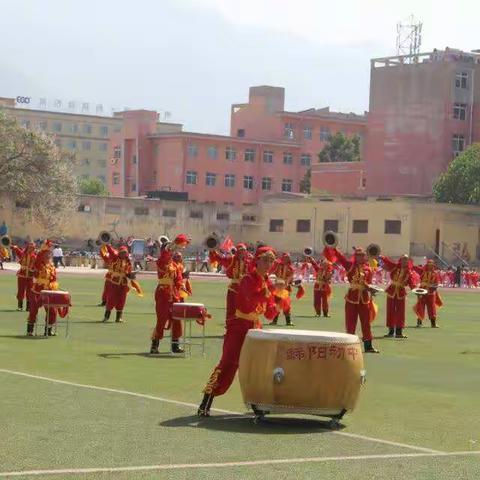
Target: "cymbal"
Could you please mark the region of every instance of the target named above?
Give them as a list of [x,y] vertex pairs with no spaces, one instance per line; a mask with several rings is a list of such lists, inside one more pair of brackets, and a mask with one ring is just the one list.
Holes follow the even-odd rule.
[[411,290],[411,292],[419,296],[428,294],[428,290],[427,289],[419,288],[415,288]]

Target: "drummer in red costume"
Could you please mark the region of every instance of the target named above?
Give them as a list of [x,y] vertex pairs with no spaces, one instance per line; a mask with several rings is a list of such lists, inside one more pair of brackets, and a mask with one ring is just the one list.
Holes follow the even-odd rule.
[[415,288],[415,283],[412,272],[412,266],[408,255],[404,255],[396,262],[385,256],[380,255],[380,259],[382,260],[384,269],[390,274],[390,283],[385,291],[387,296],[386,305],[386,323],[389,330],[385,337],[408,338],[402,333],[405,326],[405,307],[407,294],[406,290],[407,286],[411,289]]
[[427,290],[428,293],[424,295],[418,295],[418,299],[416,305],[414,306],[414,310],[417,315],[417,327],[421,327],[425,316],[425,310],[426,308],[431,324],[431,328],[438,328],[437,321],[437,307],[441,307],[443,304],[442,300],[437,290],[439,279],[439,274],[432,259],[429,259],[423,267],[419,266],[413,266],[414,270],[420,275],[420,282],[419,287]]
[[355,334],[356,327],[358,319],[360,319],[365,353],[378,353],[378,350],[373,347],[372,342],[373,338],[370,325],[376,315],[376,308],[369,287],[372,282],[373,273],[371,268],[368,263],[368,258],[365,251],[361,248],[355,248],[353,257],[350,261],[335,248],[325,246],[324,253],[325,258],[332,261],[338,261],[345,269],[350,286],[345,297],[345,310],[346,332],[350,334]]
[[322,312],[324,317],[330,317],[329,312],[329,300],[332,294],[331,281],[334,269],[332,263],[324,258],[319,263],[312,256],[306,256],[307,261],[311,264],[316,274],[316,279],[314,285],[314,308],[317,316],[321,316]]
[[[52,261],[51,242],[47,240],[42,247],[36,256],[35,261],[33,266],[34,270],[34,274],[33,283],[30,294],[30,306],[27,327],[27,336],[32,336],[38,312],[42,304],[41,296],[40,294],[42,290],[58,290],[59,286],[57,282],[56,271],[55,267]],[[56,324],[57,316],[57,309],[52,307],[49,308],[45,307],[47,313],[48,325],[44,334],[50,336],[54,335],[52,328]]]
[[20,268],[17,273],[17,298],[18,306],[17,308],[20,312],[23,308],[23,301],[26,297],[26,311],[29,311],[29,298],[33,283],[34,271],[34,265],[36,257],[35,243],[30,242],[22,249],[14,245],[11,248],[15,253],[20,264]]
[[254,267],[252,272],[248,273],[243,277],[238,286],[235,315],[227,322],[226,333],[224,338],[222,358],[213,371],[207,384],[204,389],[204,397],[198,409],[198,416],[210,417],[210,410],[214,397],[224,394],[233,382],[239,363],[241,349],[248,330],[255,328],[261,328],[261,322],[260,315],[264,315],[271,318],[276,314],[276,310],[272,293],[273,287],[268,278],[268,274],[271,269],[275,259],[273,248],[266,246],[257,248],[254,258]]
[[231,280],[227,290],[226,301],[226,319],[227,321],[235,316],[235,302],[238,290],[239,284],[244,275],[250,271],[251,267],[251,260],[247,251],[247,246],[243,243],[238,243],[234,254],[222,254],[215,250],[211,250],[209,254],[210,258],[210,262],[214,263],[216,262],[225,268],[226,276]]
[[[106,306],[107,290],[108,279],[107,281],[108,271],[105,276],[103,289],[102,293],[101,302],[97,305],[101,307]],[[103,260],[105,265],[108,269],[109,265],[108,258],[109,258],[108,251],[105,244],[101,246],[100,251],[100,255]]]
[[[292,285],[294,274],[294,270],[289,253],[283,253],[281,257],[274,264],[270,273],[274,275],[278,279],[284,280],[284,288],[289,296],[292,289]],[[285,317],[286,325],[289,326],[294,326],[291,320],[291,301],[282,302],[283,307],[282,311]],[[279,314],[278,313],[269,325],[277,325]]]
[[155,305],[157,321],[155,329],[153,331],[150,352],[152,354],[158,354],[159,341],[163,338],[165,329],[172,328],[171,352],[175,353],[184,353],[179,344],[179,340],[183,334],[181,321],[172,320],[172,305],[180,299],[179,293],[183,286],[183,277],[178,266],[173,259],[176,250],[186,247],[190,241],[186,235],[180,233],[173,242],[166,243],[161,246],[160,254],[157,260],[157,270],[158,284],[155,293]]
[[129,257],[127,246],[122,246],[117,250],[113,248],[109,243],[105,245],[108,256],[106,263],[108,270],[106,277],[106,307],[103,322],[107,322],[110,318],[112,309],[116,309],[116,317],[115,322],[119,323],[123,322],[123,310],[126,303],[127,295],[129,291],[129,279],[135,278],[132,272],[132,266]]

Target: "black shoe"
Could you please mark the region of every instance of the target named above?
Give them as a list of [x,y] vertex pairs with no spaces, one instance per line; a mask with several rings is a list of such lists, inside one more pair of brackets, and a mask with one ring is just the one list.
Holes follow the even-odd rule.
[[210,410],[213,400],[214,396],[211,394],[204,394],[203,400],[202,401],[197,411],[197,415],[201,417],[210,417]]
[[417,319],[417,323],[416,327],[419,328],[423,327],[422,326],[422,321],[421,319]]
[[26,335],[29,336],[33,336],[34,326],[34,324],[32,323],[27,323],[27,330]]
[[123,312],[121,311],[116,311],[116,317],[115,322],[118,323],[123,323],[124,320],[123,320],[122,316]]
[[23,309],[23,302],[22,300],[18,300],[17,307],[17,311],[22,311]]
[[328,313],[324,313],[323,316],[323,317],[328,318],[329,318],[332,316],[328,314],[330,313],[326,312]]
[[151,347],[150,352],[150,354],[159,354],[159,349],[158,351],[159,343],[160,341],[157,339],[152,339]]
[[274,326],[278,325],[277,324],[278,318],[278,314],[269,324],[269,325]]
[[365,353],[380,353],[378,350],[373,347],[371,339],[366,341],[364,341],[364,349]]
[[56,336],[56,332],[54,331],[52,327],[48,327],[47,330],[47,332],[46,336]]
[[105,312],[103,322],[107,322],[110,318],[111,312],[110,310],[105,310]]
[[398,328],[396,329],[395,338],[408,338],[407,336],[402,333],[403,328]]
[[390,338],[394,336],[394,328],[389,328],[389,332],[383,336],[386,338]]
[[178,354],[182,354],[184,353],[184,349],[182,349],[179,345],[179,341],[177,340],[172,340],[171,343],[171,349],[172,353]]
[[436,324],[436,320],[431,320],[431,328],[438,328],[440,327]]
[[102,302],[97,305],[97,306],[102,307],[106,305],[106,301],[100,301]]
[[295,326],[295,325],[291,320],[291,316],[289,315],[285,315],[286,325],[287,326]]

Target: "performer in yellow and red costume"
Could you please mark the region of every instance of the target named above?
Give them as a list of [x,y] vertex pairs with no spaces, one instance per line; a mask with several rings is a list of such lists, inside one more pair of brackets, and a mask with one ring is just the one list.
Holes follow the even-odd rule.
[[325,258],[318,262],[312,257],[307,257],[307,261],[312,265],[316,275],[314,286],[314,307],[316,315],[319,316],[323,313],[323,317],[330,317],[329,312],[329,300],[332,294],[331,281],[334,269],[332,263]]
[[162,245],[159,256],[157,260],[157,270],[158,284],[155,293],[156,325],[153,331],[150,352],[152,354],[158,354],[159,341],[163,338],[165,329],[172,328],[172,333],[171,349],[173,353],[184,353],[179,344],[179,340],[182,335],[182,323],[172,319],[172,305],[180,300],[180,292],[184,285],[184,280],[178,264],[174,261],[173,256],[178,249],[186,247],[190,241],[186,234],[181,234],[176,237],[174,241]]
[[219,363],[214,369],[207,384],[204,389],[204,397],[198,409],[198,416],[210,416],[210,410],[214,397],[224,394],[233,382],[239,363],[241,349],[248,330],[262,327],[261,316],[265,315],[268,319],[277,314],[272,293],[274,289],[268,278],[268,274],[275,260],[275,255],[273,249],[267,246],[257,248],[254,258],[254,267],[252,271],[244,276],[239,284],[236,299],[235,317],[228,319],[224,339],[222,356]]
[[408,255],[404,255],[396,262],[387,257],[381,255],[380,258],[382,260],[384,269],[390,274],[390,282],[385,291],[387,297],[386,304],[386,324],[389,330],[385,337],[408,338],[402,333],[405,326],[405,309],[407,292],[406,290],[407,286],[411,289],[415,288],[415,283],[412,268],[412,264]]
[[419,287],[427,290],[427,295],[417,295],[417,302],[414,307],[414,311],[417,316],[417,327],[421,327],[422,323],[425,318],[425,309],[427,312],[432,328],[438,328],[437,321],[437,307],[441,307],[443,303],[437,289],[440,279],[439,273],[435,266],[435,262],[429,258],[424,266],[415,266],[413,267],[420,277]]
[[372,295],[369,287],[372,283],[373,273],[371,268],[368,263],[368,258],[365,251],[361,248],[355,248],[353,257],[349,260],[344,256],[335,248],[329,247],[325,247],[324,252],[324,257],[333,262],[338,261],[345,269],[350,286],[345,297],[345,310],[346,332],[351,334],[355,334],[358,319],[360,319],[365,353],[379,353],[372,344],[373,336],[371,330],[371,323],[374,319],[376,315],[376,306],[373,301]]
[[[102,307],[106,306],[107,290],[107,286],[108,282],[107,279],[108,271],[105,276],[103,289],[101,298],[101,302],[97,305],[101,307]],[[109,259],[108,250],[105,244],[101,246],[100,251],[100,255],[103,260],[106,267],[108,269],[109,262],[108,261]]]
[[[283,300],[281,303],[282,307],[282,311],[285,317],[286,325],[289,326],[294,326],[291,319],[291,304],[290,293],[292,289],[292,284],[294,276],[294,270],[290,255],[289,253],[283,253],[281,257],[274,263],[270,273],[274,275],[278,279],[284,280],[284,288],[288,294],[288,301]],[[269,325],[277,325],[279,314],[278,313]]]
[[20,312],[23,308],[23,302],[26,298],[26,309],[28,312],[30,303],[29,298],[33,283],[34,273],[35,269],[34,266],[37,255],[34,242],[30,242],[22,249],[15,245],[10,248],[14,251],[17,257],[20,267],[17,273],[17,308]]
[[[52,244],[48,239],[36,256],[34,264],[34,277],[30,295],[30,306],[27,327],[27,336],[32,336],[39,309],[43,306],[41,295],[41,290],[58,290],[59,286],[57,281],[56,270],[52,260],[52,254],[51,250]],[[47,317],[47,323],[45,335],[54,336],[53,327],[57,322],[57,308],[45,306]],[[62,309],[58,311],[63,318],[68,313],[68,309]]]
[[245,243],[240,243],[236,245],[236,250],[234,254],[222,254],[215,250],[211,250],[209,254],[210,262],[220,264],[225,270],[226,276],[230,279],[230,283],[228,287],[226,298],[226,321],[235,316],[235,303],[240,281],[251,269],[251,265],[252,261],[249,257]]
[[129,289],[129,280],[133,280],[132,268],[127,247],[121,246],[118,251],[109,244],[106,244],[105,247],[109,257],[104,257],[105,262],[108,269],[105,280],[106,280],[105,289],[106,299],[105,312],[103,321],[106,322],[110,319],[112,309],[116,309],[116,317],[115,322],[119,323],[123,322],[123,312],[126,302]]

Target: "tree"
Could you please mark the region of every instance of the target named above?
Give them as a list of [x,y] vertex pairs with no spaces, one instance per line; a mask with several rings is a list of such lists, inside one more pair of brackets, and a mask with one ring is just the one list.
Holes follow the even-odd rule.
[[37,131],[23,128],[16,120],[0,111],[0,195],[29,207],[34,220],[50,233],[58,233],[60,227],[65,221],[69,213],[75,209],[77,186],[73,170],[74,159],[71,155],[61,150],[55,145],[53,137]]
[[79,187],[79,193],[87,195],[108,196],[109,194],[103,182],[96,178],[89,178],[84,179],[80,179],[78,187]]
[[453,160],[450,164],[446,172],[442,173],[434,184],[433,189],[434,198],[438,202],[466,204],[480,204],[480,143],[472,145]]
[[300,182],[300,192],[303,193],[310,194],[311,190],[311,168],[308,168],[303,178]]
[[349,162],[360,161],[360,138],[357,134],[349,138],[344,133],[339,132],[329,137],[328,142],[318,156],[320,163],[335,162]]

